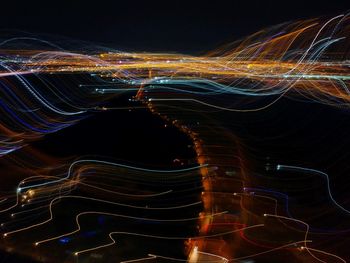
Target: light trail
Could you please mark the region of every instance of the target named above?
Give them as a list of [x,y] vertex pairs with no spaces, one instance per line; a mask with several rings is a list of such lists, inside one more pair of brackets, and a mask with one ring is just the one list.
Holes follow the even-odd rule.
[[[341,216],[342,224],[331,229],[325,224],[318,228],[309,227],[325,219],[330,205],[324,204],[325,214],[311,215],[304,205],[290,197],[290,192],[298,192],[287,184],[295,179],[273,177],[264,173],[255,176],[250,161],[262,157],[247,144],[251,137],[240,130],[236,114],[262,114],[284,103],[286,98],[341,108],[348,112],[350,104],[350,70],[349,45],[350,19],[347,13],[327,19],[317,19],[288,23],[258,32],[233,44],[224,46],[202,55],[190,55],[170,53],[125,52],[97,47],[93,50],[65,49],[47,41],[34,38],[12,38],[0,42],[0,160],[10,167],[8,174],[22,174],[14,194],[5,193],[0,199],[4,243],[19,240],[20,245],[12,245],[17,249],[33,243],[37,246],[44,243],[54,249],[54,242],[71,235],[80,242],[81,220],[91,215],[102,220],[91,224],[94,229],[94,244],[101,244],[81,251],[66,238],[62,241],[76,256],[115,245],[115,235],[128,235],[130,239],[145,238],[165,240],[179,240],[185,243],[187,257],[195,250],[199,254],[218,258],[224,262],[233,262],[268,255],[279,257],[276,251],[283,250],[295,260],[324,262],[328,260],[346,262],[342,257],[331,253],[331,243],[322,234],[339,242],[341,238],[335,234],[347,233],[349,210],[334,199],[331,189],[329,175],[319,170],[294,166],[269,164],[270,170],[291,171],[319,175],[326,179],[328,195],[334,206],[346,214]],[[48,134],[57,132],[93,115],[112,110],[131,110],[146,108],[189,136],[193,143],[197,164],[188,168],[159,170],[88,158],[72,161],[67,159],[55,160],[65,165],[43,171],[42,167],[55,167],[48,161],[36,162],[36,156],[17,157],[27,152],[26,146]],[[113,223],[122,219],[132,224],[138,220],[147,223],[171,223],[175,226],[193,224],[197,235],[144,234],[138,229],[116,231]],[[61,215],[65,222],[75,218],[75,225],[57,232],[50,228]],[[180,261],[187,260],[151,254],[146,257],[123,262],[158,259]],[[102,243],[96,233],[104,226],[110,242]],[[25,49],[7,49],[7,45],[30,40]],[[264,130],[263,122],[274,122],[276,116],[266,119],[261,115],[254,120]],[[128,96],[127,106],[111,103],[118,97]],[[248,119],[241,118],[242,125],[251,125]],[[272,225],[264,222],[272,218],[276,219]],[[176,157],[176,161],[185,167],[186,163]],[[295,235],[305,234],[301,242]],[[104,216],[109,217],[112,222],[104,222]],[[311,239],[316,248],[308,247]]]

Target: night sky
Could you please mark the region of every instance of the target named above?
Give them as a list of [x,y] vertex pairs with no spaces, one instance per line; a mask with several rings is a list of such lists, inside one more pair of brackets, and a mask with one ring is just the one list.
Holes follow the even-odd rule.
[[321,1],[274,1],[270,0],[266,1],[255,0],[251,1],[123,1],[84,1],[80,0],[70,1],[5,1],[1,3],[0,28],[5,29],[16,29],[38,34],[50,34],[56,36],[64,36],[79,40],[91,41],[95,43],[103,43],[113,48],[130,51],[175,51],[188,53],[206,51],[254,32],[266,27],[292,20],[305,19],[325,15],[330,16],[345,12],[350,8],[349,2],[345,0]]

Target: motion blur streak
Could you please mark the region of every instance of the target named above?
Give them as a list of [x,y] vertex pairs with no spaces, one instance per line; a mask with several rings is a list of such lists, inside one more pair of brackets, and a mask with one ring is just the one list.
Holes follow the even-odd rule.
[[[249,122],[244,119],[239,121],[236,114],[264,114],[272,108],[283,114],[279,103],[285,99],[330,106],[345,112],[350,111],[350,40],[350,16],[344,14],[328,19],[315,19],[284,24],[260,31],[246,38],[200,55],[168,53],[123,52],[111,49],[63,47],[56,43],[30,37],[17,37],[3,40],[0,44],[0,160],[3,173],[10,174],[18,181],[17,188],[0,192],[0,211],[3,240],[0,247],[27,255],[43,262],[88,262],[92,258],[97,262],[168,262],[172,261],[205,262],[283,262],[323,262],[345,262],[350,259],[348,238],[341,237],[350,231],[348,200],[341,199],[332,189],[332,176],[325,172],[292,164],[276,165],[267,158],[263,161],[250,141],[259,141],[241,130]],[[194,162],[175,159],[180,168],[158,169],[143,167],[95,158],[79,157],[54,158],[30,148],[34,141],[50,133],[58,132],[86,118],[107,111],[146,108],[187,135],[191,139],[196,156]],[[260,123],[262,130],[275,120],[267,117],[253,120]],[[128,96],[127,106],[116,104],[117,99]]]

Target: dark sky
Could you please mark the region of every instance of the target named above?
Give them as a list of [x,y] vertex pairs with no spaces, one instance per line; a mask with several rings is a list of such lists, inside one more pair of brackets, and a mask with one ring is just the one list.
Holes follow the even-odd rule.
[[323,15],[335,15],[347,11],[350,7],[349,0],[340,0],[324,1],[320,0],[288,1],[283,0],[275,1],[269,0],[193,1],[140,1],[126,0],[122,1],[90,0],[44,0],[21,1],[3,1],[1,4],[0,29],[17,29],[35,33],[43,33],[71,37],[75,39],[106,43],[114,48],[126,50],[180,51],[185,52],[204,51],[254,32],[264,27],[295,19],[308,18]]

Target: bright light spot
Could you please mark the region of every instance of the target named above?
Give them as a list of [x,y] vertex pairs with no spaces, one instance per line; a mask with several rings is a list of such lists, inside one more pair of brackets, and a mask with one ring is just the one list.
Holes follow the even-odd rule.
[[31,197],[34,196],[35,192],[35,191],[31,189],[31,190],[28,191],[28,195]]

